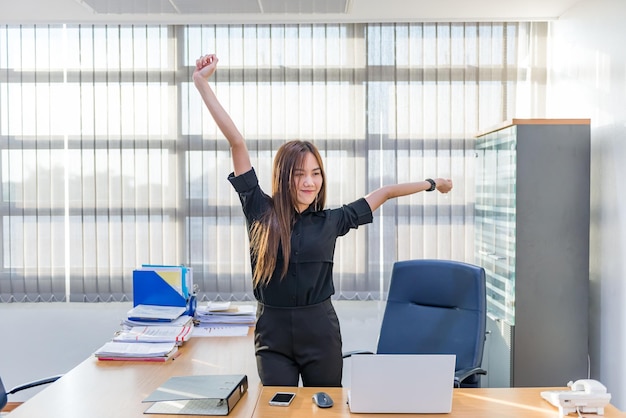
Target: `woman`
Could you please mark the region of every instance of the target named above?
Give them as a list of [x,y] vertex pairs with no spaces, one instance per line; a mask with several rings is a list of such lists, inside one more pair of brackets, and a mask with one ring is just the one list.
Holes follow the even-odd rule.
[[452,188],[452,180],[440,178],[402,184],[384,186],[349,204],[333,210],[325,209],[326,181],[322,160],[316,147],[308,141],[290,141],[280,147],[274,159],[271,197],[261,190],[243,137],[217,99],[207,80],[215,72],[218,60],[215,55],[206,55],[197,60],[193,78],[194,83],[217,125],[230,144],[234,168],[228,179],[239,195],[247,222],[249,232],[254,291],[258,303],[255,342],[257,365],[262,384],[270,386],[297,386],[301,378],[304,386],[341,386],[343,361],[339,322],[331,302],[334,291],[332,276],[333,258],[336,239],[361,225],[373,222],[372,212],[389,199],[424,191],[449,192]]

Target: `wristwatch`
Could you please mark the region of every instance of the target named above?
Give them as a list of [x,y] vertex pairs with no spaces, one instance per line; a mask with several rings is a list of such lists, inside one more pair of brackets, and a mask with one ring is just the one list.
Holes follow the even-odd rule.
[[435,190],[436,190],[436,182],[432,179],[428,178],[425,180],[431,184],[430,188],[425,191],[431,192]]

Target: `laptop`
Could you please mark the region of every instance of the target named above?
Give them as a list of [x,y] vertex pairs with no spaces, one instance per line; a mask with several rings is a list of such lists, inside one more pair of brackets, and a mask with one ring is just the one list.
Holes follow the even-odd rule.
[[348,402],[351,413],[451,413],[456,355],[413,355],[395,354],[391,355],[377,354],[374,355],[352,355],[351,360],[351,386],[348,393]]

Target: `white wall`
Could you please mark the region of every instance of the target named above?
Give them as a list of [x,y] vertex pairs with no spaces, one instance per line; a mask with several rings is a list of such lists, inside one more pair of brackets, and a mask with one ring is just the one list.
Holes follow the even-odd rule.
[[590,320],[590,338],[591,376],[603,382],[613,396],[612,403],[621,410],[626,410],[626,310],[624,302],[626,298],[626,194],[621,187],[626,177],[626,20],[626,0],[582,0],[552,25],[552,44],[547,117],[591,117],[591,185],[591,189]]

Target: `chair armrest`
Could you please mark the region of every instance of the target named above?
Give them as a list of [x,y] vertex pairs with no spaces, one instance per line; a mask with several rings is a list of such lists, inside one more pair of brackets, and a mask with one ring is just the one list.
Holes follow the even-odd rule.
[[343,353],[342,357],[344,358],[348,358],[352,356],[352,355],[371,354],[369,355],[374,354],[373,352],[361,350],[352,350],[354,351],[350,351]]
[[15,387],[6,393],[9,394],[13,394],[22,390],[23,390],[38,386],[54,382],[59,379],[63,375],[56,375],[58,376],[53,376],[23,384]]
[[479,374],[480,375],[486,375],[488,371],[478,367],[470,368],[458,370],[455,373],[454,383],[454,387],[460,387],[461,383],[467,378],[473,375]]

